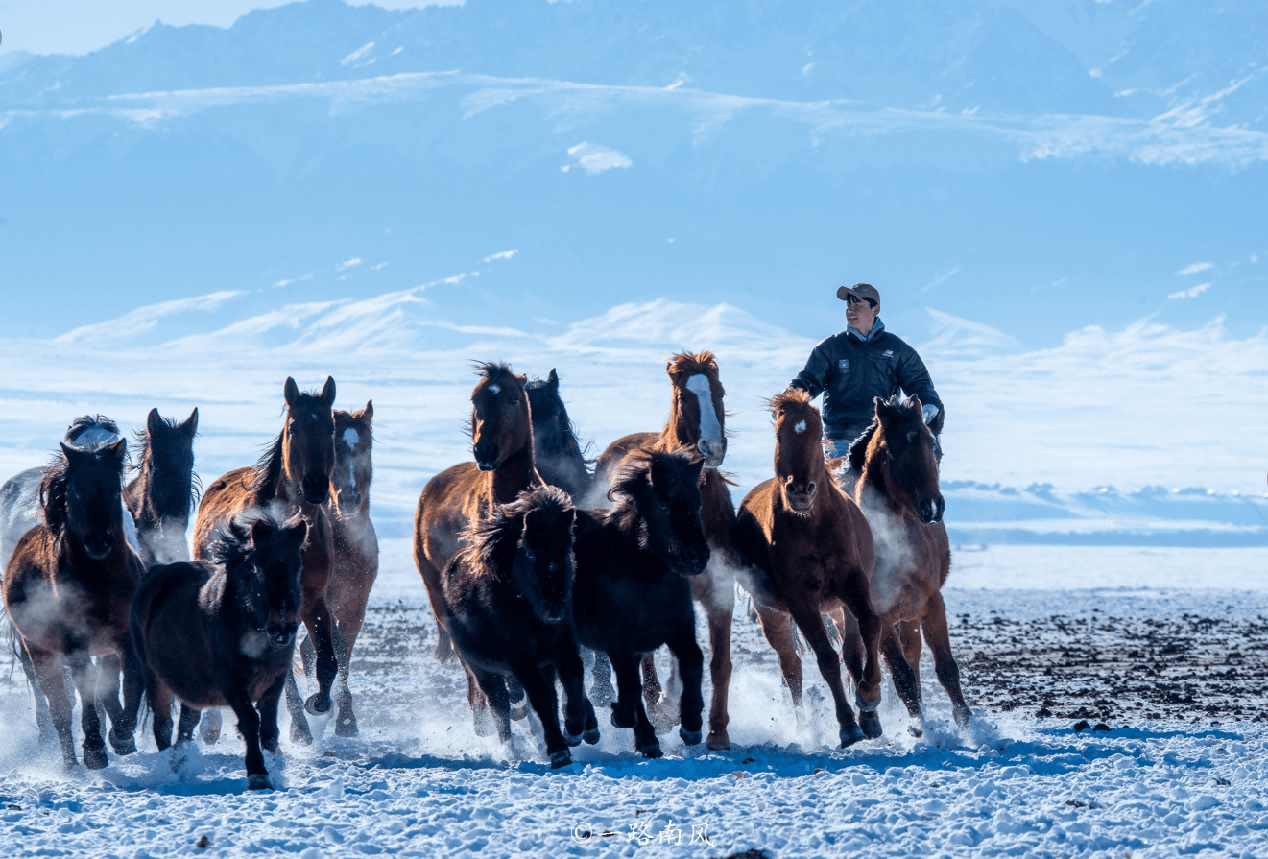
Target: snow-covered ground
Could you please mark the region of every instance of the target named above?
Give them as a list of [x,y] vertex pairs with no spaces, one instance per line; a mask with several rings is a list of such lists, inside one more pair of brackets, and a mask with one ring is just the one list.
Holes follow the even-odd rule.
[[[352,677],[363,735],[349,741],[327,730],[311,749],[287,743],[269,763],[281,790],[266,794],[246,793],[241,741],[229,730],[215,747],[157,754],[148,734],[139,738],[140,752],[97,773],[61,774],[55,753],[39,749],[20,672],[0,688],[0,842],[6,855],[143,856],[265,854],[306,856],[399,855],[754,856],[852,855],[864,851],[882,856],[991,855],[1068,856],[1262,855],[1268,826],[1268,696],[1262,675],[1268,638],[1268,574],[1253,550],[1144,550],[1132,548],[1036,547],[960,548],[946,593],[953,637],[976,718],[965,732],[956,728],[927,656],[923,675],[927,717],[922,739],[907,733],[908,718],[887,687],[882,713],[886,736],[840,751],[825,688],[812,663],[806,666],[809,718],[800,730],[771,651],[740,604],[735,618],[731,751],[683,750],[674,732],[663,738],[667,757],[649,762],[633,756],[631,732],[606,726],[599,746],[579,748],[571,768],[553,772],[526,722],[517,723],[514,754],[473,733],[460,672],[433,662],[434,626],[404,540],[389,540]],[[1189,672],[1179,688],[1193,703],[1163,705],[1148,694],[1121,693],[1108,709],[1094,707],[1107,685],[1158,684],[1178,671]],[[1229,571],[1213,588],[1185,589],[1179,571],[1197,565]],[[1068,710],[1110,730],[1076,730]],[[1057,587],[1095,561],[1100,583],[1085,577]],[[1056,694],[1044,719],[1035,714],[1045,690]],[[1231,713],[1229,687],[1242,714]]]

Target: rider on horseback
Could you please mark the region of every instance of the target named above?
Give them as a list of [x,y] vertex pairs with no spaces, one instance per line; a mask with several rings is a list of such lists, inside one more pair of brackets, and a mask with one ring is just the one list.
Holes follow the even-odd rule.
[[941,429],[942,402],[918,353],[898,337],[887,331],[879,318],[880,302],[878,290],[867,282],[837,288],[837,297],[847,302],[847,330],[828,337],[815,347],[804,368],[788,387],[806,391],[812,398],[824,393],[823,414],[826,453],[833,458],[846,456],[851,442],[866,432],[874,417],[874,397],[888,399],[901,388],[903,393],[920,397],[924,421],[938,434]]

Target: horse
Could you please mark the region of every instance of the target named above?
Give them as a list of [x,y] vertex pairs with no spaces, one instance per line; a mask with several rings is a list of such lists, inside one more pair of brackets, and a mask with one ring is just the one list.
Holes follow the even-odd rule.
[[193,441],[197,431],[199,411],[196,407],[188,418],[181,422],[162,418],[156,408],[147,415],[146,428],[135,436],[141,453],[136,476],[124,490],[124,500],[136,525],[139,555],[146,567],[190,559],[190,549],[186,538],[189,516],[198,499],[197,477],[194,473]]
[[[339,668],[334,687],[336,710],[335,731],[337,736],[352,737],[359,733],[348,682],[351,653],[364,621],[370,591],[377,576],[379,561],[378,541],[370,516],[370,494],[372,475],[372,402],[359,412],[334,411],[336,449],[332,491],[326,505],[333,537],[334,563],[325,597],[334,620],[334,646]],[[287,703],[300,742],[311,742],[311,732],[305,737],[306,723],[297,686],[287,680]],[[300,647],[306,672],[312,675],[316,656],[310,640],[305,638]]]
[[177,744],[189,742],[203,707],[230,706],[238,718],[238,728],[246,743],[245,764],[250,790],[273,789],[261,750],[278,751],[277,706],[293,655],[301,603],[301,552],[309,527],[300,513],[281,524],[266,514],[252,520],[230,519],[225,531],[207,544],[205,552],[212,562],[180,562],[152,568],[133,599],[130,619],[132,637],[143,660],[146,691],[152,712],[154,738],[160,752],[172,746],[172,699],[181,701]]
[[[524,691],[541,724],[552,769],[571,764],[570,746],[598,743],[600,736],[595,713],[584,693],[584,671],[572,618],[574,508],[567,494],[558,488],[541,486],[521,492],[516,502],[498,507],[466,531],[466,544],[446,569],[443,592],[448,628],[463,663],[488,701],[500,741],[511,743],[510,702],[506,679],[511,676]],[[555,680],[557,673],[565,691],[565,724],[561,732]]]
[[677,659],[683,684],[680,736],[687,746],[702,742],[702,694],[703,654],[695,639],[695,621],[690,580],[704,573],[711,553],[702,516],[701,474],[705,460],[690,450],[665,451],[642,449],[633,451],[614,474],[609,492],[612,509],[579,512],[574,547],[577,571],[573,602],[578,636],[583,645],[607,655],[617,677],[618,697],[612,705],[611,724],[619,728],[634,728],[635,749],[648,758],[661,757],[659,742],[644,706],[639,671],[641,658],[666,644]]
[[854,494],[876,537],[876,564],[872,579],[872,602],[882,621],[881,648],[898,693],[913,720],[921,719],[919,668],[922,639],[928,643],[933,655],[936,674],[951,700],[954,720],[962,728],[968,725],[972,715],[961,690],[959,670],[951,650],[942,589],[950,568],[950,547],[943,519],[946,504],[939,485],[940,448],[935,434],[942,428],[939,420],[927,427],[921,417],[922,405],[918,397],[901,398],[896,395],[886,401],[876,398],[873,426],[849,448],[850,467],[860,475]]
[[454,655],[445,621],[443,594],[443,572],[462,547],[463,535],[470,526],[490,514],[496,505],[514,502],[521,491],[544,485],[535,464],[532,424],[529,401],[525,391],[527,377],[515,374],[508,364],[482,363],[475,365],[480,378],[471,395],[470,432],[474,461],[451,466],[430,479],[420,494],[415,523],[414,557],[437,622],[438,640],[435,655],[441,663],[450,661]]
[[583,503],[591,488],[592,478],[582,448],[559,392],[560,381],[555,369],[551,369],[547,378],[530,380],[525,386],[530,403],[533,431],[535,462],[542,480],[548,485],[562,489],[577,503]]
[[[789,390],[770,399],[776,430],[775,477],[756,486],[743,498],[737,518],[736,544],[745,561],[745,569],[763,633],[778,656],[780,669],[798,711],[802,704],[802,665],[793,638],[793,620],[813,652],[833,696],[842,748],[883,733],[876,709],[880,695],[879,641],[882,623],[873,608],[869,581],[876,561],[871,528],[854,501],[831,481],[821,445],[823,427],[820,414],[804,391]],[[857,724],[842,685],[840,658],[830,642],[821,614],[839,614],[844,606],[855,620],[853,637],[843,634],[846,665],[856,684],[860,718]]]
[[[287,415],[281,432],[255,466],[234,469],[216,480],[205,492],[199,506],[194,535],[194,554],[197,560],[214,561],[213,544],[234,518],[250,512],[263,512],[285,521],[299,514],[309,523],[300,584],[302,595],[300,617],[315,646],[318,690],[304,702],[304,709],[314,715],[323,715],[331,710],[330,690],[338,670],[333,641],[333,617],[326,601],[326,591],[333,565],[334,547],[331,527],[325,507],[335,460],[335,434],[332,407],[336,393],[335,381],[329,375],[320,394],[301,393],[293,377],[286,378],[283,391]],[[203,729],[204,741],[213,742],[219,737],[219,710],[210,710]],[[293,721],[292,738],[303,731]]]
[[[117,756],[135,752],[133,736],[142,687],[142,676],[127,621],[132,597],[145,569],[125,537],[122,476],[127,456],[127,441],[121,438],[87,450],[62,442],[60,459],[46,470],[39,493],[45,521],[26,533],[17,544],[6,572],[3,590],[6,611],[49,707],[51,721],[58,738],[65,767],[72,770],[77,763],[71,727],[72,702],[64,685],[62,663],[67,663],[80,698],[84,765],[93,770],[109,765],[96,704],[103,705],[110,720],[109,743]],[[103,657],[100,683],[91,660],[95,656]],[[118,701],[120,672],[123,680],[124,705]]]
[[[705,457],[702,477],[703,519],[708,541],[717,560],[707,575],[692,578],[692,596],[705,608],[711,649],[710,674],[713,690],[706,747],[714,751],[729,748],[728,696],[731,673],[730,638],[734,602],[733,543],[735,513],[726,478],[719,471],[727,450],[724,401],[725,391],[720,381],[716,359],[710,351],[696,354],[685,352],[674,355],[665,367],[672,384],[670,417],[660,433],[636,433],[611,443],[596,463],[594,486],[606,488],[616,467],[636,450],[673,451],[685,446],[696,449]],[[667,698],[663,708],[661,690],[652,653],[647,655],[642,664],[648,707],[665,722],[672,721],[672,703]],[[605,666],[596,662],[596,685],[601,696],[607,675]]]

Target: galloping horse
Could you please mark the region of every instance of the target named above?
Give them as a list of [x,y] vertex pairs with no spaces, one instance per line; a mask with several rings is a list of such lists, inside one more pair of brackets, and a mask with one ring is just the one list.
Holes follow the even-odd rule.
[[560,381],[555,369],[551,369],[546,380],[536,379],[527,382],[526,389],[530,401],[536,466],[543,481],[568,493],[575,503],[583,503],[591,488],[592,480],[583,451],[559,391]]
[[436,659],[447,663],[454,655],[445,621],[442,573],[463,546],[463,532],[490,514],[496,505],[513,503],[521,491],[543,485],[535,465],[532,425],[529,402],[525,392],[526,377],[515,374],[507,364],[484,363],[476,366],[481,378],[472,392],[471,438],[474,461],[453,466],[430,478],[420,495],[415,524],[414,557],[439,626]]
[[[326,506],[333,536],[334,564],[325,597],[334,619],[334,646],[339,668],[334,687],[336,708],[335,734],[339,736],[356,736],[359,732],[348,683],[351,653],[363,624],[371,588],[377,576],[379,561],[379,549],[376,533],[370,518],[370,495],[372,475],[372,403],[368,402],[361,412],[334,411],[336,450],[332,492]],[[305,737],[298,688],[288,680],[287,701],[300,742],[311,741],[311,736]],[[306,672],[312,674],[316,654],[309,639],[305,639],[300,647]]]
[[[711,650],[710,673],[713,690],[709,719],[708,749],[719,750],[729,747],[728,693],[731,673],[730,636],[734,596],[733,560],[732,553],[735,512],[725,478],[717,471],[726,454],[724,391],[713,354],[706,351],[696,354],[686,352],[674,355],[665,368],[673,387],[669,420],[660,433],[639,433],[614,441],[601,455],[596,465],[595,486],[606,488],[616,467],[635,450],[646,449],[669,452],[685,447],[698,449],[705,458],[701,485],[704,527],[715,562],[704,575],[692,578],[692,597],[703,605],[707,617]],[[643,658],[644,694],[653,713],[660,709],[660,688],[652,653]],[[603,685],[606,666],[596,661],[597,685]]]
[[850,447],[851,466],[860,476],[854,493],[876,536],[876,564],[872,579],[872,604],[882,620],[881,646],[899,695],[914,720],[921,717],[919,670],[922,636],[932,650],[936,673],[952,703],[954,720],[962,727],[967,726],[972,714],[963,697],[958,667],[951,651],[944,601],[940,592],[950,568],[949,540],[942,520],[946,504],[939,487],[937,443],[933,432],[921,419],[922,404],[917,397],[902,399],[896,396],[887,401],[876,398],[874,426]]
[[196,407],[187,419],[179,423],[172,419],[162,419],[157,409],[152,409],[147,418],[146,428],[136,438],[141,453],[136,476],[124,491],[124,500],[136,525],[139,555],[145,567],[190,560],[190,551],[186,536],[190,512],[198,501],[197,478],[193,472],[194,458],[192,447],[198,424],[198,411]]
[[[330,523],[325,509],[335,457],[333,406],[336,392],[334,378],[328,377],[319,396],[300,392],[294,379],[288,377],[283,387],[287,413],[283,429],[256,466],[236,469],[219,478],[206,490],[199,508],[194,535],[194,553],[197,560],[213,561],[212,545],[218,533],[227,530],[232,519],[251,512],[268,514],[283,522],[300,513],[308,523],[307,538],[302,555],[302,607],[299,615],[315,645],[318,689],[304,704],[309,713],[320,716],[331,709],[330,690],[338,670],[333,641],[333,619],[325,595],[333,564],[334,549]],[[220,730],[214,720],[204,736],[217,737]]]
[[[80,696],[84,763],[90,769],[104,768],[108,762],[96,704],[105,706],[111,725],[108,740],[118,756],[136,751],[133,736],[143,683],[142,672],[133,647],[128,620],[132,597],[144,571],[137,555],[125,538],[122,477],[126,454],[126,440],[120,439],[87,449],[62,442],[62,457],[46,470],[39,494],[46,521],[27,532],[16,546],[4,580],[4,600],[7,612],[48,704],[67,770],[77,765],[71,727],[72,704],[63,681],[62,664],[67,663]],[[99,683],[90,658],[101,655],[103,674]],[[120,707],[118,679],[122,669],[124,702]]]
[[[792,390],[771,398],[776,430],[775,477],[756,486],[742,501],[737,519],[736,544],[747,562],[748,583],[764,634],[778,655],[780,668],[795,705],[800,709],[802,698],[802,665],[794,643],[790,620],[795,622],[812,649],[833,696],[843,747],[882,733],[875,711],[880,695],[879,643],[881,622],[872,607],[869,583],[875,559],[871,529],[856,504],[830,480],[820,442],[823,428],[820,415],[805,392]],[[856,683],[862,730],[856,723],[841,681],[840,659],[829,640],[821,613],[838,612],[844,605],[855,619],[854,636],[846,636],[846,664]]]

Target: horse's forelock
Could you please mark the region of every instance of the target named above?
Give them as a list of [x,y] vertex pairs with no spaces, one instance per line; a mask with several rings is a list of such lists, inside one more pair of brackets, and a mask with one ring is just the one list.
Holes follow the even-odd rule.
[[71,443],[75,442],[88,431],[92,429],[99,429],[117,436],[122,435],[116,422],[102,415],[85,415],[74,419],[65,433],[63,440]]
[[686,352],[677,353],[671,357],[667,370],[668,374],[674,378],[686,378],[698,373],[706,374],[712,379],[716,380],[718,376],[718,367],[715,356],[710,350],[705,350],[698,353]]

